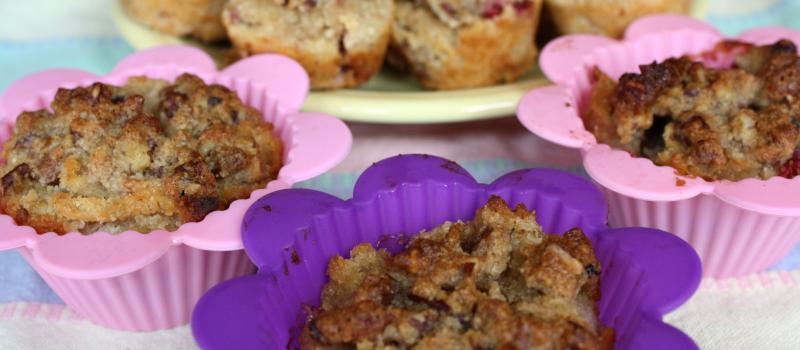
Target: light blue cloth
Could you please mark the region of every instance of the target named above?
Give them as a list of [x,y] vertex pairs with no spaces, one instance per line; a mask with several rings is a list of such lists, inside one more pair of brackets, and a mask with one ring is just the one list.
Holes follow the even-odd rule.
[[41,41],[26,43],[16,43],[3,42],[0,38],[0,92],[14,81],[25,76],[45,69],[56,68],[78,68],[98,74],[103,74],[110,71],[116,63],[134,51],[132,47],[120,37],[112,39],[69,39]]
[[31,302],[54,303],[64,303],[59,298],[29,265],[17,251],[9,251],[5,252],[0,252],[0,304],[11,302]]
[[[118,61],[134,50],[119,36],[107,39],[87,38],[79,38],[25,42],[12,42],[4,38],[0,38],[0,91],[6,88],[11,82],[28,74],[49,68],[78,68],[100,74],[110,71]],[[61,301],[31,268],[16,251],[0,253],[0,303],[19,301],[28,301],[56,303]],[[770,25],[782,25],[800,28],[800,22],[796,20],[800,11],[800,1],[783,0],[746,15],[726,15],[724,11],[709,10],[709,20],[726,34],[733,35],[747,28]],[[358,174],[326,174],[317,178],[297,185],[298,187],[311,188],[328,192],[343,198],[349,198]],[[506,159],[494,159],[463,164],[479,181],[488,182],[511,170],[536,166]],[[787,258],[773,268],[786,270],[800,268],[800,247],[797,247]],[[723,6],[733,6],[730,2],[710,0],[712,4]],[[566,169],[581,174],[582,169]]]

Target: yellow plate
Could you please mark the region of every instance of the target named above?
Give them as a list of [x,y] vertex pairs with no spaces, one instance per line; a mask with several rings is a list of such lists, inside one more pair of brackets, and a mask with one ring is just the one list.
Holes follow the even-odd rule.
[[[394,74],[384,69],[367,83],[357,89],[345,89],[334,91],[311,91],[301,110],[326,113],[348,121],[383,123],[442,123],[486,119],[513,115],[518,102],[525,93],[535,87],[549,83],[536,68],[514,83],[484,88],[449,91],[425,91],[411,76]],[[113,10],[113,18],[122,35],[137,49],[169,44],[186,44],[200,47],[216,58],[220,57],[225,47],[207,45],[196,41],[160,33],[150,29],[129,18],[122,9],[119,0],[116,0]],[[696,13],[702,13],[703,6],[696,6]],[[695,2],[703,4],[708,0],[701,0]]]

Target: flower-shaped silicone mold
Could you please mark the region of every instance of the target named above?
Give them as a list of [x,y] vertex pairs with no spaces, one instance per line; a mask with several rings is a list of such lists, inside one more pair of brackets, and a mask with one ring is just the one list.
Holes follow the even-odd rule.
[[113,235],[103,232],[86,235],[71,233],[61,236],[52,233],[38,234],[30,227],[16,225],[11,217],[0,214],[0,249],[18,249],[66,303],[94,322],[116,328],[138,330],[165,328],[185,323],[189,317],[192,306],[202,293],[217,282],[253,271],[243,252],[239,226],[247,208],[257,199],[272,191],[290,187],[293,183],[321,174],[341,161],[349,151],[352,135],[342,122],[332,117],[314,113],[297,113],[309,88],[307,75],[297,63],[282,56],[264,55],[248,58],[218,72],[212,60],[203,52],[195,48],[175,46],[157,48],[133,54],[118,64],[110,74],[101,77],[84,71],[63,69],[45,71],[16,81],[0,98],[0,143],[9,138],[15,118],[21,111],[48,108],[58,87],[85,86],[97,81],[122,85],[129,77],[138,75],[170,80],[185,72],[196,74],[208,83],[216,83],[231,88],[248,104],[260,110],[265,120],[272,123],[285,146],[284,164],[276,180],[269,182],[266,188],[254,191],[249,198],[234,201],[227,210],[212,212],[200,222],[184,224],[175,232],[157,231],[146,234],[131,231]]
[[[540,59],[541,70],[557,85],[532,90],[522,99],[518,107],[518,118],[532,132],[552,142],[568,147],[581,149],[586,172],[604,189],[611,206],[610,223],[614,226],[639,226],[654,227],[675,233],[691,243],[701,256],[706,274],[719,277],[745,274],[763,270],[784,256],[800,238],[800,179],[772,178],[768,180],[750,179],[736,182],[726,181],[709,182],[700,178],[681,176],[671,167],[657,166],[651,161],[598,143],[592,134],[584,128],[581,116],[585,111],[592,86],[589,73],[596,66],[615,79],[627,72],[638,72],[639,65],[674,57],[706,51],[725,38],[715,29],[706,23],[687,17],[668,15],[641,18],[628,28],[622,41],[587,35],[571,35],[554,40],[543,49]],[[784,37],[800,44],[800,32],[781,28],[761,28],[746,32],[734,39],[759,44],[772,43]],[[714,62],[704,62],[713,66],[729,65],[732,57],[716,57]]]
[[585,179],[561,171],[546,169],[528,169],[509,173],[490,184],[481,184],[456,163],[436,157],[423,155],[407,155],[386,159],[370,167],[357,181],[353,198],[345,201],[324,193],[309,190],[293,189],[274,192],[257,201],[247,212],[242,228],[245,250],[259,269],[259,274],[228,281],[210,290],[198,303],[194,312],[192,324],[195,337],[201,347],[207,349],[257,349],[295,347],[298,331],[305,320],[304,306],[319,306],[320,291],[326,280],[326,267],[330,258],[338,254],[345,256],[357,243],[368,242],[395,252],[401,248],[398,238],[432,228],[446,221],[469,220],[491,195],[499,195],[512,205],[521,203],[537,211],[537,219],[547,232],[561,232],[580,226],[592,240],[603,269],[601,277],[602,298],[599,305],[602,321],[616,329],[618,349],[644,348],[651,349],[693,349],[697,346],[683,333],[661,321],[662,315],[680,305],[691,296],[699,284],[701,273],[700,260],[689,245],[672,235],[654,229],[636,228],[609,229],[604,226],[607,210],[601,193]]

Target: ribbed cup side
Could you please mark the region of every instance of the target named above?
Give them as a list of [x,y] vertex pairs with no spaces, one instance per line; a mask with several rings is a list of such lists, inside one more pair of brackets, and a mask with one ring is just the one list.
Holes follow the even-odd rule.
[[641,270],[633,263],[631,255],[619,247],[618,241],[600,240],[595,246],[595,251],[601,266],[601,299],[599,303],[600,318],[602,323],[615,329],[616,334],[615,349],[626,349],[630,347],[632,338],[637,332],[637,328],[641,321],[642,315],[640,306],[643,299],[647,294],[648,286],[644,280],[645,276]]
[[251,273],[255,270],[243,250],[224,252],[205,251],[181,245],[173,247],[161,258],[141,269],[127,274],[111,278],[91,280],[83,280],[63,278],[48,273],[36,266],[28,249],[21,249],[22,254],[66,304],[78,313],[98,325],[122,330],[137,331],[146,331],[171,328],[188,323],[195,303],[209,288],[225,280]]
[[641,200],[625,196],[603,188],[610,209],[609,222],[612,227],[624,227],[639,226],[655,228],[673,233],[692,245],[702,260],[705,277],[724,278],[742,276],[763,271],[783,258],[800,239],[800,218],[761,214],[739,208],[724,202],[711,195],[700,195],[691,199],[678,201],[662,202]]

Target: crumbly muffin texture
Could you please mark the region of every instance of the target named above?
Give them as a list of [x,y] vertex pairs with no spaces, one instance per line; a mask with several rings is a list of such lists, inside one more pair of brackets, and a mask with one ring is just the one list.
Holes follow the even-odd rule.
[[60,234],[76,231],[87,233],[102,231],[114,233],[130,230],[146,233],[158,229],[175,230],[183,223],[202,220],[208,213],[226,208],[234,200],[248,197],[253,190],[265,187],[268,181],[275,178],[281,165],[282,145],[258,111],[242,103],[236,93],[220,85],[207,85],[195,75],[183,74],[172,83],[141,77],[131,78],[125,86],[114,86],[101,83],[70,89],[59,89],[51,105],[52,111],[43,110],[22,113],[17,119],[11,138],[5,142],[2,155],[6,163],[0,166],[0,211],[12,216],[17,224],[33,226],[38,232],[55,232]]
[[479,209],[471,222],[449,222],[413,238],[404,251],[392,256],[384,250],[376,251],[370,244],[361,244],[351,250],[349,259],[334,256],[328,267],[329,283],[323,288],[321,306],[306,322],[299,341],[304,349],[612,349],[615,332],[600,323],[596,304],[600,297],[599,283],[601,270],[589,240],[580,229],[573,229],[563,235],[546,235],[535,221],[535,214],[520,205],[512,210],[500,197],[492,197],[485,206]]
[[388,46],[394,9],[394,0],[317,0],[313,1],[297,0],[231,0],[225,7],[222,18],[234,47],[242,57],[260,53],[280,53],[296,60],[308,71],[312,88],[321,89],[352,87],[362,84],[380,70]]
[[418,5],[424,5],[434,13],[438,19],[452,27],[468,25],[479,21],[482,19],[489,19],[502,14],[507,6],[511,6],[521,10],[532,5],[533,1],[505,0],[461,0],[457,1],[449,0],[415,0]]
[[[625,73],[617,83],[597,69],[594,73],[595,84],[584,120],[587,129],[594,133],[598,141],[650,159],[658,165],[672,166],[681,174],[699,176],[709,180],[739,180],[747,178],[793,177],[800,173],[800,86],[796,83],[800,72],[800,62],[795,44],[787,40],[781,40],[771,45],[757,46],[739,42],[722,42],[713,50],[696,57],[681,57],[641,66],[641,73]],[[734,65],[729,68],[708,68],[695,59],[735,55]]]
[[442,90],[480,87],[513,81],[529,70],[534,64],[537,52],[534,40],[542,0],[477,0],[457,1],[435,0],[398,0],[392,35],[391,62],[398,62],[412,71],[425,88]]
[[189,36],[210,43],[226,40],[226,33],[221,20],[221,14],[224,4],[229,0],[122,0],[121,5],[128,15],[145,25],[158,31],[177,36]]

